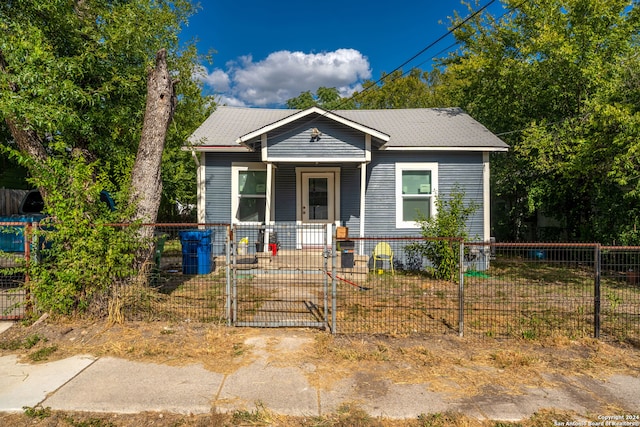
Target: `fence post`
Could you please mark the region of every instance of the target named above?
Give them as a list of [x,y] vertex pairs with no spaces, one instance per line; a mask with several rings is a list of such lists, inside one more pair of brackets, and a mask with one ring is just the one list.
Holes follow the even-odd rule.
[[232,291],[231,280],[231,243],[232,235],[231,226],[227,224],[226,228],[225,245],[225,255],[226,265],[225,269],[226,277],[226,307],[227,325],[230,326],[232,325],[232,321],[233,313],[231,291]]
[[459,244],[459,307],[459,336],[463,338],[464,332],[464,241],[460,239]]
[[336,274],[337,254],[336,231],[336,227],[334,223],[332,231],[332,240],[331,257],[332,261],[331,270],[331,283],[332,287],[331,302],[332,307],[331,310],[331,330],[332,334],[336,334],[337,331],[336,324],[337,297]]
[[595,275],[594,280],[594,338],[599,338],[600,334],[600,321],[601,299],[601,251],[600,244],[596,244],[594,250]]
[[30,272],[31,254],[31,249],[33,234],[32,226],[33,228],[32,222],[27,222],[25,228],[23,232],[25,265],[25,275],[24,279],[25,295],[25,310],[27,314],[31,314],[33,310],[33,302],[31,298],[30,289],[30,277],[29,270]]

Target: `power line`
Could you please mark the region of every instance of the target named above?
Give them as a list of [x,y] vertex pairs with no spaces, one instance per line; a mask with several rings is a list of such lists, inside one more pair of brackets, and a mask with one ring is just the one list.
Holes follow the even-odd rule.
[[[388,78],[396,71],[401,68],[426,51],[430,47],[434,45],[439,41],[443,39],[482,11],[491,5],[495,1],[491,1],[483,7],[462,21],[437,40],[425,48],[419,53],[415,55],[394,70],[366,88],[361,92],[358,95],[375,86],[379,83]],[[515,6],[507,10],[496,19],[500,20],[509,13],[519,8],[528,0],[523,0]],[[456,42],[441,50],[433,55],[432,59],[443,53],[448,51],[452,48],[460,43],[460,41],[456,41]],[[400,76],[396,77],[388,82],[392,82],[400,78],[405,76],[411,72],[411,68],[401,74]],[[429,60],[425,60],[412,68],[417,68],[426,63]],[[354,97],[352,96],[343,103],[340,104],[340,106],[345,104],[346,102],[351,100]]]
[[[363,93],[378,85],[378,84],[382,82],[395,72],[402,69],[405,66],[420,56],[428,50],[447,37],[462,26],[493,4],[497,0],[490,0],[489,2],[450,29],[446,32],[410,58],[395,68],[390,72],[362,90],[358,95]],[[353,96],[349,98],[338,106],[341,106],[352,100]]]

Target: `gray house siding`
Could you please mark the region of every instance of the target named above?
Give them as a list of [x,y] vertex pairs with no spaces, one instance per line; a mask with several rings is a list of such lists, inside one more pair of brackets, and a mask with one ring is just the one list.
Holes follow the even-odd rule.
[[[478,208],[469,221],[469,233],[471,238],[480,238],[484,235],[483,204],[483,170],[482,153],[406,153],[378,151],[374,153],[372,162],[367,166],[366,211],[365,231],[367,235],[387,236],[389,237],[419,235],[419,230],[395,228],[395,162],[437,162],[439,173],[438,192],[445,197],[458,185],[464,190],[466,202],[474,201]],[[205,162],[206,214],[205,218],[207,223],[231,223],[231,166],[233,162],[260,162],[260,152],[252,153],[208,153]],[[357,164],[323,164],[323,166],[341,166],[340,223],[348,227],[352,236],[358,235],[361,220],[360,205],[360,170]],[[296,164],[278,163],[275,172],[273,221],[291,223],[296,222]]]
[[[360,157],[364,159],[365,138],[363,133],[334,122],[326,118],[316,116],[312,119],[307,118],[293,122],[280,128],[268,135],[268,157],[276,161],[280,158],[324,158],[329,159],[339,157]],[[321,130],[322,134],[319,140],[311,141],[310,131],[313,127]]]
[[[341,197],[340,204],[341,214],[339,220],[344,224],[355,229],[359,228],[360,206],[360,171],[357,167],[357,164],[347,164],[343,165],[333,164],[323,164],[322,167],[334,167],[339,166],[341,170],[341,185],[340,189]],[[297,164],[279,163],[275,173],[275,216],[274,221],[281,222],[296,222],[296,168]]]
[[[224,224],[229,223],[230,219],[231,193],[231,163],[233,158],[233,154],[219,154],[207,153],[205,157],[205,169],[204,173],[205,187],[205,223]],[[213,255],[222,255],[225,250],[225,238],[224,233],[217,232],[213,235],[212,248]]]
[[[367,171],[366,210],[365,228],[367,237],[398,237],[421,236],[420,229],[396,228],[395,163],[400,162],[410,163],[425,162],[438,162],[438,194],[446,198],[457,185],[465,192],[465,205],[473,201],[477,207],[474,215],[469,219],[468,224],[469,235],[471,239],[482,239],[484,230],[483,211],[483,156],[482,152],[452,153],[420,153],[376,152]],[[394,251],[394,258],[399,265],[405,265],[408,261],[406,252],[396,247]],[[363,248],[363,254],[372,254],[376,241],[366,241]],[[423,260],[424,265],[428,265],[428,261]]]
[[341,189],[340,200],[341,208],[339,221],[350,229],[349,234],[353,236],[358,235],[359,231],[361,215],[360,210],[360,184],[361,186],[360,170],[357,164],[346,164],[341,167]]
[[[231,210],[232,202],[231,198],[232,182],[232,162],[260,162],[260,153],[207,153],[205,159],[205,171],[204,175],[205,183],[205,222],[212,224],[227,224],[231,223]],[[225,249],[225,237],[223,233],[216,233],[213,237],[213,251],[214,255],[220,255],[224,253]],[[254,231],[248,236],[252,242],[257,240],[257,235]],[[246,233],[241,235],[237,238],[245,237]]]
[[231,164],[236,156],[228,153],[207,153],[205,159],[205,219],[207,223],[229,223],[231,219],[230,209],[231,203]]
[[438,162],[438,193],[445,197],[454,189],[457,183],[464,190],[466,204],[473,200],[478,207],[475,214],[469,221],[469,228],[470,236],[483,236],[483,165],[481,152],[457,153],[424,153],[414,152],[410,153],[388,152],[379,151],[375,153],[372,160],[367,169],[366,210],[366,217],[365,230],[368,235],[387,236],[405,236],[420,235],[420,230],[414,229],[396,228],[395,163],[400,162],[412,163],[421,162]]
[[279,222],[286,222],[295,223],[296,219],[296,177],[295,164],[289,164],[283,163],[278,165],[275,171],[275,198],[274,202],[275,212],[275,216],[274,221]]

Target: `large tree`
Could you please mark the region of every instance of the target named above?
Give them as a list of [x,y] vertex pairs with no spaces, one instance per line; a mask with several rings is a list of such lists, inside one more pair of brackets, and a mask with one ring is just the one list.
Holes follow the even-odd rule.
[[421,108],[444,107],[451,106],[450,102],[440,90],[441,71],[437,68],[427,71],[414,68],[405,74],[401,69],[387,74],[383,72],[378,82],[370,81],[365,81],[361,90],[354,93],[351,101],[360,109]]
[[[156,208],[148,209],[146,198],[139,197],[144,181],[133,179],[135,153],[141,148],[139,159],[149,158],[145,143],[164,144],[164,135],[149,132],[150,137],[143,137],[146,104],[148,123],[160,115],[159,100],[172,110],[164,112],[164,134],[168,131],[167,147],[175,152],[193,127],[205,114],[207,100],[201,97],[199,85],[192,77],[197,70],[196,50],[191,46],[179,46],[177,33],[195,7],[187,0],[150,1],[136,0],[55,0],[44,2],[25,0],[9,0],[0,4],[0,116],[13,137],[9,147],[17,148],[17,156],[29,168],[36,185],[44,187],[38,180],[49,158],[69,156],[71,152],[81,153],[88,162],[99,161],[101,170],[109,174],[113,190],[127,190],[133,185],[139,212],[132,216],[154,221]],[[162,70],[165,87],[155,86],[157,99],[146,89],[154,87],[147,78],[159,75]],[[174,114],[182,120],[167,130],[166,124]],[[123,194],[122,202],[126,202],[130,195]],[[182,101],[173,109],[175,99]],[[45,195],[53,189],[42,188]],[[186,105],[190,112],[183,112]]]
[[310,91],[302,92],[298,97],[292,98],[286,101],[287,108],[296,109],[305,109],[314,106],[318,106],[328,110],[337,109],[349,109],[353,108],[352,103],[348,98],[342,98],[337,88],[333,88],[319,87],[315,94]]
[[450,106],[450,101],[446,97],[445,93],[439,90],[440,84],[441,71],[436,68],[430,72],[414,68],[405,74],[401,69],[388,73],[383,72],[377,81],[371,80],[363,81],[361,89],[354,92],[351,96],[344,98],[340,96],[339,91],[335,88],[320,87],[315,94],[310,91],[303,92],[298,97],[287,100],[286,104],[288,108],[304,109],[313,106],[319,106],[328,110],[337,109],[377,109],[400,108],[424,108]]
[[[638,2],[627,0],[505,0],[505,14],[499,17],[484,15],[461,26],[454,32],[460,44],[459,50],[445,61],[446,72],[442,77],[443,88],[456,103],[508,142],[512,148],[511,153],[497,155],[493,163],[494,189],[502,200],[497,232],[504,239],[528,238],[520,226],[527,218],[539,213],[555,219],[559,231],[553,237],[558,238],[607,242],[640,243],[635,225],[639,219],[640,164],[636,154],[640,148],[640,127],[638,35],[640,28]],[[553,236],[538,234],[537,238],[549,238]]]
[[[29,170],[32,183],[41,189],[48,211],[56,221],[53,252],[47,260],[58,263],[49,271],[41,270],[34,289],[66,290],[72,306],[86,304],[87,289],[97,282],[97,275],[109,275],[116,271],[115,259],[117,250],[127,251],[126,244],[116,250],[113,237],[104,228],[85,234],[86,229],[109,220],[156,222],[162,192],[162,176],[175,180],[194,165],[179,149],[187,137],[205,117],[210,104],[201,94],[199,83],[194,77],[199,70],[199,59],[193,45],[180,46],[177,33],[195,8],[189,0],[53,0],[42,2],[27,0],[9,0],[0,4],[0,135],[9,133],[12,139],[0,141],[0,148]],[[107,189],[116,194],[118,209],[115,214],[92,208],[99,196],[99,189]],[[138,255],[132,265],[139,267],[146,264],[151,253],[150,239],[144,239],[144,245],[130,252]],[[149,237],[150,227],[143,227],[139,237]],[[182,185],[170,181],[173,191]],[[111,243],[100,246],[97,240]],[[66,304],[62,312],[73,308]]]

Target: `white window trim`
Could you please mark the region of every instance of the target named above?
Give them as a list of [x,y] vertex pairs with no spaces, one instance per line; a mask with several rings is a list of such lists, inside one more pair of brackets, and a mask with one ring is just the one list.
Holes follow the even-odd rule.
[[[266,164],[258,162],[249,162],[247,163],[233,163],[232,165],[231,202],[231,216],[232,224],[255,225],[261,225],[262,223],[258,221],[250,221],[244,222],[237,219],[236,214],[239,203],[239,196],[238,192],[239,188],[239,172],[244,171],[267,171]],[[268,210],[268,207],[264,208]]]
[[435,216],[437,214],[436,209],[435,196],[436,198],[438,183],[438,162],[410,163],[399,163],[395,163],[395,181],[396,187],[395,191],[396,203],[396,228],[404,228],[417,229],[421,227],[416,221],[403,221],[403,206],[402,183],[402,175],[403,171],[419,170],[420,171],[431,171],[431,184],[432,188],[431,195],[431,216]]

